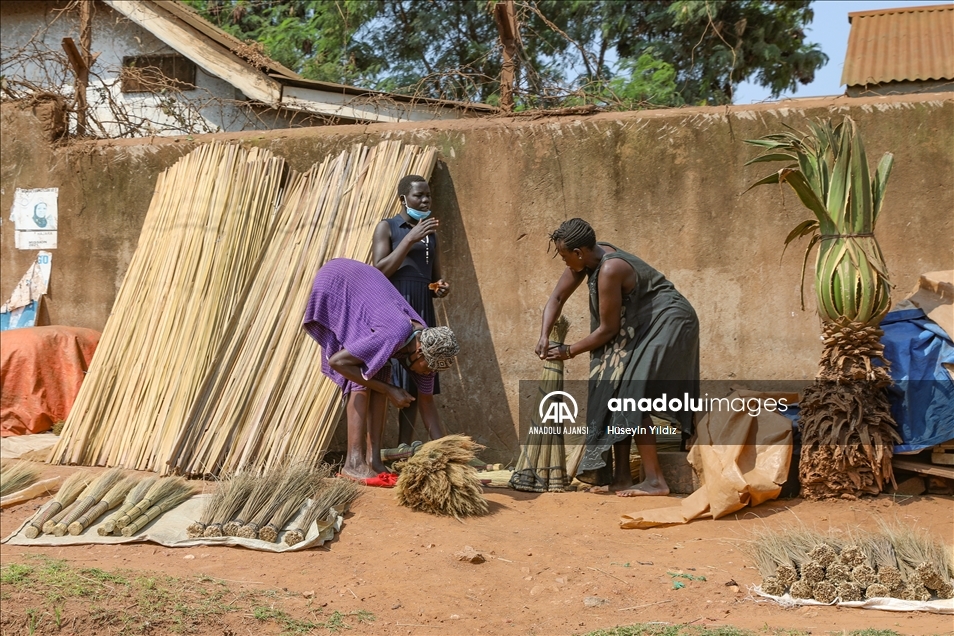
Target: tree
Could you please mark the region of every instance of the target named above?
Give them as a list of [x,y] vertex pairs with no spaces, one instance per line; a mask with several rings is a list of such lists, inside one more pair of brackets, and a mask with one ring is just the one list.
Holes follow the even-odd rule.
[[[812,81],[816,70],[828,61],[817,45],[806,42],[804,28],[814,17],[807,0],[519,0],[515,2],[521,39],[518,57],[516,94],[519,109],[589,103],[629,108],[639,104],[730,104],[735,86],[752,79],[777,95]],[[466,101],[496,102],[503,56],[493,15],[493,0],[185,0],[203,15],[240,39],[260,42],[269,56],[312,79],[355,84],[387,91]]]

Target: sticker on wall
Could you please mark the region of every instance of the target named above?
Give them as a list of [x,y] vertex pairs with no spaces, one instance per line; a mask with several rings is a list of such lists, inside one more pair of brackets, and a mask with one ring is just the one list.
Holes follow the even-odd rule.
[[57,207],[58,188],[32,189],[24,189],[16,188],[10,218],[15,223],[15,245],[17,249],[25,250],[40,249],[56,249],[57,243],[58,205]]
[[40,251],[35,262],[30,267],[20,281],[7,302],[0,306],[0,331],[19,328],[35,326],[43,296],[47,293],[50,278],[52,256],[50,252]]

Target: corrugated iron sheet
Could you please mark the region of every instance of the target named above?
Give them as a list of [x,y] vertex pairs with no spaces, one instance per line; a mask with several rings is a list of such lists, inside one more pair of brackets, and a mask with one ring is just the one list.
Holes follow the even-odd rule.
[[954,5],[938,5],[866,11],[849,13],[851,27],[841,83],[849,86],[877,84],[894,81],[940,80],[954,80]]

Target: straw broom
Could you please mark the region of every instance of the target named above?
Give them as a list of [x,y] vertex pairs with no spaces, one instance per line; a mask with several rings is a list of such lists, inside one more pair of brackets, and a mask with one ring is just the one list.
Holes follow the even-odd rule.
[[292,546],[304,540],[313,524],[320,520],[326,520],[332,508],[339,512],[343,512],[362,492],[361,488],[354,480],[344,479],[326,479],[300,519],[290,528],[285,533],[283,539],[287,545]]
[[247,521],[252,518],[270,501],[275,490],[280,485],[282,475],[278,471],[272,470],[257,478],[254,485],[241,509],[234,518],[225,524],[222,528],[223,536],[238,536],[239,530],[246,525]]
[[82,494],[71,506],[60,513],[59,518],[64,512],[68,513],[60,519],[47,531],[47,523],[43,528],[44,532],[51,533],[55,536],[65,536],[68,532],[68,526],[99,502],[110,489],[123,479],[124,475],[122,469],[115,468],[105,472],[92,481]]
[[184,492],[192,493],[192,488],[182,477],[170,477],[157,480],[146,493],[141,500],[137,502],[127,512],[116,519],[113,532],[121,530],[132,523],[141,515],[164,500]]
[[223,479],[218,481],[215,490],[210,498],[206,500],[200,513],[199,519],[190,524],[186,529],[187,536],[190,538],[202,537],[207,526],[211,523],[212,515],[217,507],[219,507],[227,492],[227,488],[228,479]]
[[276,495],[275,499],[279,504],[269,519],[267,524],[258,531],[258,538],[275,544],[278,540],[278,535],[282,528],[302,507],[323,481],[330,473],[330,467],[323,465],[316,468],[307,466],[299,470],[292,469],[286,479],[289,483],[284,492],[279,491]]
[[120,505],[138,481],[135,477],[127,476],[116,484],[104,495],[100,501],[84,514],[69,524],[68,529],[69,534],[75,536],[79,535],[97,519],[102,514]]
[[403,462],[399,462],[394,465],[401,473],[395,488],[399,504],[413,509],[440,515],[451,515],[459,519],[464,516],[485,514],[488,508],[476,470],[467,464],[482,447],[465,435],[450,435],[424,444],[414,456]]
[[5,461],[0,469],[0,497],[16,492],[36,482],[39,478],[40,472],[32,462],[22,461],[15,462],[9,461]]
[[194,496],[195,491],[186,481],[178,478],[171,478],[162,481],[178,480],[150,499],[154,504],[131,522],[123,527],[121,531],[122,535],[126,537],[132,536],[141,530],[149,523],[162,514],[172,509]]
[[145,495],[154,484],[158,481],[158,477],[147,477],[140,480],[134,487],[129,490],[121,507],[113,513],[109,515],[97,529],[97,533],[101,536],[106,536],[113,533],[115,529],[115,523],[117,519],[124,515],[136,505]]
[[53,499],[42,507],[34,516],[26,527],[24,533],[27,538],[33,539],[40,535],[43,524],[73,502],[90,482],[91,476],[87,471],[79,471],[70,476],[64,483]]
[[223,485],[225,489],[222,499],[210,512],[209,516],[210,520],[203,533],[203,537],[223,536],[223,525],[232,519],[240,510],[248,498],[256,482],[256,477],[249,473],[240,473],[227,480]]
[[308,481],[308,477],[311,473],[311,467],[299,465],[297,466],[286,466],[279,469],[279,480],[278,484],[271,494],[267,502],[252,514],[251,518],[237,532],[237,536],[244,538],[258,538],[259,531],[284,503],[291,499],[299,499],[298,508],[303,503],[307,496],[313,489],[313,484]]

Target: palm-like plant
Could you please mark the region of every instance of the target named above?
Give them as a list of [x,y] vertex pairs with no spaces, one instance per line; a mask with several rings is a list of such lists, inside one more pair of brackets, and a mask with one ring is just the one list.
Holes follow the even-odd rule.
[[816,382],[806,390],[801,404],[802,448],[799,472],[803,496],[818,497],[878,493],[893,476],[891,464],[894,443],[899,439],[884,389],[890,382],[878,325],[890,307],[890,284],[884,259],[874,234],[894,156],[884,154],[872,178],[861,137],[853,120],[847,117],[839,124],[809,122],[809,133],[785,132],[746,142],[763,148],[763,153],[746,163],[785,161],[789,164],[750,186],[787,183],[814,216],[795,227],[785,240],[785,247],[800,237],[810,237],[802,265],[802,291],[806,266],[813,247],[818,244],[815,272],[815,289],[818,312],[824,324],[824,348]]

